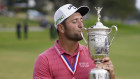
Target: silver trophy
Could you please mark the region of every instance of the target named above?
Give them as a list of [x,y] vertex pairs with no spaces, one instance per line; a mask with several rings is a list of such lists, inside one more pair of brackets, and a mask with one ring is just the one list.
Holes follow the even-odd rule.
[[[117,27],[114,25],[110,28],[109,28],[105,26],[100,22],[100,17],[101,19],[100,11],[103,9],[99,7],[95,7],[96,11],[97,9],[97,13],[98,19],[97,17],[98,22],[93,26],[92,26],[87,29],[88,28],[83,28],[87,31],[87,35],[88,43],[85,39],[83,33],[81,33],[81,34],[83,38],[83,39],[88,46],[88,50],[90,51],[91,58],[93,58],[96,64],[101,63],[101,62],[104,57],[108,57],[109,55],[109,49],[112,43],[112,41],[113,41],[117,31],[118,31]],[[90,75],[90,79],[110,79],[109,72],[107,70],[96,68],[92,69],[91,68]],[[112,32],[112,28],[115,28],[115,30],[114,37],[113,35],[111,42],[110,39],[110,33]]]

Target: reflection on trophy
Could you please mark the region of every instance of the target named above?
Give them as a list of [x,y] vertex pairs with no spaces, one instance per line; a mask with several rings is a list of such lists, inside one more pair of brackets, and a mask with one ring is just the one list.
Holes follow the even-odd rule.
[[[97,18],[98,22],[93,26],[92,26],[87,29],[85,27],[85,29],[87,32],[88,43],[85,39],[83,35],[83,33],[81,33],[82,36],[84,40],[88,46],[88,50],[90,51],[91,56],[94,60],[96,64],[101,63],[102,59],[105,57],[109,56],[109,49],[111,45],[113,40],[114,40],[114,37],[116,34],[117,30],[118,30],[116,26],[114,25],[110,28],[109,28],[105,26],[100,22],[100,17],[101,19],[100,11],[103,9],[99,7],[95,7],[95,8],[97,11]],[[109,74],[110,73],[106,70],[97,68],[95,68],[91,70],[90,75],[90,79],[110,79]],[[110,33],[112,32],[112,28],[115,28],[116,32],[115,30],[114,36],[113,35],[111,42],[110,39]]]

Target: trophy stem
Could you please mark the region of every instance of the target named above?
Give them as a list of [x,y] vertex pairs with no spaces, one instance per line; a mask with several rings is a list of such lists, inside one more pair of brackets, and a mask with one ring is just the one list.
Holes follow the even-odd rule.
[[95,62],[96,64],[100,64],[102,62],[100,60],[96,60]]
[[[95,67],[94,69],[91,69],[90,74],[90,79],[110,79],[110,74],[107,70]],[[95,65],[102,63],[99,61],[94,62],[97,64]]]
[[97,68],[93,68],[95,69],[91,69],[90,74],[90,79],[110,79],[110,75],[108,71],[103,69]]

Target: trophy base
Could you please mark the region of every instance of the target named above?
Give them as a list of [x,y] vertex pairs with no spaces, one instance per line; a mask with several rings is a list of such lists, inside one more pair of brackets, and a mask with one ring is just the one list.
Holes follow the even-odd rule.
[[90,74],[90,79],[110,79],[110,75],[108,71],[103,69],[95,68],[93,69],[91,69]]

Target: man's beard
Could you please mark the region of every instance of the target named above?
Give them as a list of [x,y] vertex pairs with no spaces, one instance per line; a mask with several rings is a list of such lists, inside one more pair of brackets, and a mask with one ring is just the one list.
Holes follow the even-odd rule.
[[79,41],[83,39],[81,35],[81,32],[79,35],[77,31],[77,33],[71,33],[72,31],[71,29],[70,31],[64,23],[65,33],[65,37],[66,35],[67,39],[75,41]]
[[81,35],[77,33],[71,34],[67,31],[65,34],[65,35],[69,40],[78,41],[82,40],[83,39]]

